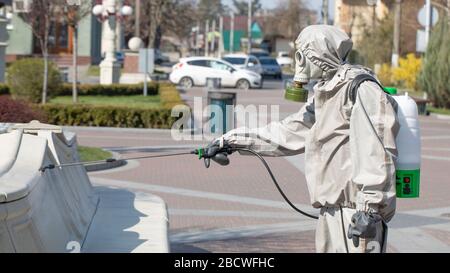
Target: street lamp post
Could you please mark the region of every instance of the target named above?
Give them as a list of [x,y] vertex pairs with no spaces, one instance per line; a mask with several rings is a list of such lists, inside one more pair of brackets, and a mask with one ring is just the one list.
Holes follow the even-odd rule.
[[117,37],[116,32],[116,28],[117,20],[121,20],[132,14],[133,10],[126,2],[121,9],[117,9],[117,0],[104,0],[102,1],[97,1],[97,4],[93,8],[92,12],[97,17],[99,21],[103,23],[102,44],[105,51],[105,57],[100,65],[100,84],[107,85],[119,82],[120,74],[120,65],[117,61],[116,56],[116,41]]

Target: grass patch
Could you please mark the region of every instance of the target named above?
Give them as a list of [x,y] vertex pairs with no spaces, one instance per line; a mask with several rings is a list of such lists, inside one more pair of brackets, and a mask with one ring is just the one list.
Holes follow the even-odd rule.
[[[93,65],[89,66],[87,73],[87,76],[98,77],[100,76],[100,67],[98,66]],[[121,73],[123,73],[124,69],[122,67],[121,69]]]
[[450,115],[450,109],[440,108],[432,107],[428,106],[430,107],[426,107],[428,108],[426,109],[432,113],[446,115]]
[[112,153],[104,150],[100,148],[90,147],[78,146],[78,151],[80,158],[81,161],[97,161],[104,160],[108,159],[112,157]]
[[98,66],[89,66],[87,73],[88,76],[99,77],[100,75],[100,67]]
[[[154,95],[145,97],[141,95],[134,95],[130,96],[79,96],[79,104],[101,106],[117,106],[134,108],[149,109],[157,108],[161,106],[161,99],[159,95]],[[72,104],[72,96],[59,96],[50,100],[50,103],[67,105],[68,104]]]

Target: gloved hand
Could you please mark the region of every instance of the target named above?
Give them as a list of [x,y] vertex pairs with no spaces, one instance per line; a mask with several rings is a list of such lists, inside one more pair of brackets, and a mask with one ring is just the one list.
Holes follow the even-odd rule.
[[377,223],[381,221],[382,219],[380,215],[374,213],[370,213],[359,211],[352,216],[351,223],[349,226],[347,235],[348,239],[352,239],[355,247],[359,247],[359,238],[375,238],[377,233]]
[[204,154],[200,157],[205,159],[205,165],[208,169],[210,165],[210,159],[223,166],[227,166],[230,162],[228,158],[228,154],[231,154],[230,146],[228,145],[227,141],[222,138],[220,138],[213,141],[204,149]]

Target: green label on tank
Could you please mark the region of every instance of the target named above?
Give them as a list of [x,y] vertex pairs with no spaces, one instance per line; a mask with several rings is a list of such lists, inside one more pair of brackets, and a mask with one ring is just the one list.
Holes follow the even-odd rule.
[[398,198],[418,198],[420,194],[420,169],[416,170],[396,170],[396,192]]

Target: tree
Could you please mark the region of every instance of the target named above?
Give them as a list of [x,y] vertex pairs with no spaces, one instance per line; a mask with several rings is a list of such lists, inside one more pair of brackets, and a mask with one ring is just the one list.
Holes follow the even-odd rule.
[[159,43],[157,43],[157,37],[158,33],[157,32],[161,25],[162,20],[164,11],[167,6],[170,2],[171,1],[165,0],[152,0],[154,1],[149,1],[150,3],[150,16],[152,19],[148,27],[149,29],[148,48],[159,48]]
[[443,16],[438,25],[433,30],[425,55],[423,67],[419,79],[419,85],[429,96],[433,103],[438,107],[450,108],[450,25],[448,16]]
[[77,61],[78,55],[78,27],[80,22],[88,15],[89,15],[92,9],[92,5],[91,1],[82,1],[78,4],[69,5],[66,0],[58,0],[54,2],[59,5],[57,11],[73,31],[73,51],[72,55],[73,61],[72,60],[73,70],[72,90],[73,98],[73,103],[77,103],[78,101],[77,83],[78,79],[78,65]]
[[[159,48],[160,38],[164,32],[168,32],[175,35],[180,40],[182,40],[189,35],[192,27],[197,17],[194,0],[160,0],[156,1],[140,1],[140,11],[141,15],[139,21],[139,35],[150,47]],[[125,29],[127,37],[136,36],[136,12],[125,24]],[[136,1],[130,3],[135,9]],[[141,16],[144,14],[151,14],[151,16]]]
[[[233,4],[237,11],[238,16],[239,15],[243,15],[247,16],[248,14],[248,0],[233,0]],[[260,2],[260,0],[252,0],[252,14],[254,14],[262,9],[262,5]]]
[[197,17],[197,12],[195,8],[195,2],[191,0],[172,0],[165,11],[163,15],[163,19],[161,25],[161,32],[163,33],[167,32],[177,37],[180,42],[184,40],[189,38],[191,33],[192,29],[196,24],[195,18]]
[[375,64],[389,63],[391,59],[393,47],[393,35],[394,23],[393,16],[386,15],[384,19],[376,21],[375,27],[371,24],[363,26],[362,36],[358,44],[361,45],[358,49],[359,56],[361,57],[365,65],[373,68]]
[[290,40],[294,42],[298,35],[303,28],[311,24],[315,23],[315,13],[307,8],[303,0],[281,0],[271,16],[267,16],[264,20],[264,25],[265,33],[269,35],[281,35]]
[[39,41],[42,54],[44,61],[44,68],[42,92],[42,104],[47,103],[48,81],[49,53],[48,47],[51,28],[52,20],[55,14],[55,10],[57,5],[54,4],[54,0],[35,0],[30,3],[29,12],[21,14],[21,17],[26,24],[28,24],[31,29],[33,34]]
[[[129,3],[132,6],[136,13],[140,13],[139,20],[139,37],[143,39],[146,43],[149,48],[159,48],[158,35],[161,35],[158,31],[161,25],[166,10],[168,6],[173,0],[154,0],[150,1],[140,1],[140,8],[136,10],[136,5],[137,1],[133,1]],[[136,31],[136,15],[134,15],[125,22],[125,31],[128,37],[137,35]]]
[[225,9],[221,2],[221,0],[200,0],[198,6],[198,19],[202,21],[210,20],[210,21],[215,19],[219,16],[224,13]]

